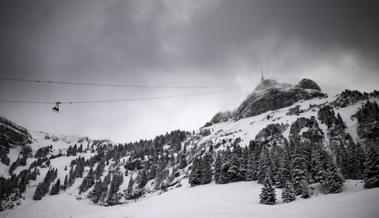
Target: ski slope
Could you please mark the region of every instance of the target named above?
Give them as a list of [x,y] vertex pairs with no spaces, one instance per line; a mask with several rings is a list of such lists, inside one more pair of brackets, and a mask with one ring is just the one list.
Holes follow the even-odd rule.
[[280,190],[277,190],[277,194],[278,204],[271,206],[259,204],[259,194],[262,186],[252,182],[242,182],[226,184],[222,185],[212,184],[194,187],[185,186],[162,194],[157,196],[152,196],[146,199],[125,205],[106,207],[90,204],[86,200],[79,201],[73,200],[69,193],[62,194],[45,198],[40,201],[28,201],[14,209],[5,211],[0,213],[0,217],[19,218],[25,217],[26,214],[28,218],[66,218],[70,217],[85,218],[206,218],[210,217],[225,218],[241,218],[262,217],[269,218],[273,217],[290,218],[317,218],[321,217],[326,218],[376,218],[379,213],[379,189],[363,190],[361,182],[348,180],[345,184],[344,192],[337,194],[325,195],[318,193],[316,185],[313,197],[305,200],[300,198],[293,202],[287,204],[281,203]]

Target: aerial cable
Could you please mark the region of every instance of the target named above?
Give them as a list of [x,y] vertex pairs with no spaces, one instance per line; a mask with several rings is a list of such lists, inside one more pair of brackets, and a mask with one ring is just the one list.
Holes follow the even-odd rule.
[[189,86],[191,85],[186,86],[172,85],[174,86],[168,85],[148,85],[128,84],[124,84],[102,83],[96,83],[84,82],[64,81],[44,80],[28,79],[24,79],[8,77],[0,77],[1,82],[2,81],[11,81],[20,82],[33,83],[46,84],[65,85],[82,86],[103,87],[111,87],[132,88],[146,88],[167,89],[201,89],[220,88],[237,87],[237,85],[197,85]]
[[95,100],[91,100],[69,101],[44,101],[22,100],[12,100],[0,99],[0,103],[11,103],[32,104],[49,104],[53,105],[52,110],[55,112],[59,112],[60,108],[60,105],[67,104],[87,104],[108,103],[120,103],[124,102],[143,101],[153,100],[166,99],[176,98],[187,97],[195,96],[208,95],[225,92],[232,91],[233,89],[229,88],[231,89],[218,90],[203,92],[193,93],[189,94],[175,95],[162,96],[144,97],[129,98],[119,99],[115,99]]

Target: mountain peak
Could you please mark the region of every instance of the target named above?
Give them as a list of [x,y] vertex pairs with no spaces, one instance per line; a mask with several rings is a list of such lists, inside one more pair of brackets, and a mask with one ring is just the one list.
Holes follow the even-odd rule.
[[265,79],[262,75],[261,81],[251,94],[244,100],[236,110],[231,113],[230,112],[220,113],[216,114],[207,125],[220,122],[230,119],[238,120],[243,118],[255,116],[271,110],[275,110],[293,105],[295,103],[301,100],[306,100],[314,98],[322,98],[327,97],[327,94],[323,93],[317,83],[309,79],[302,79],[298,84],[294,85],[284,83],[280,83],[273,79]]
[[311,89],[321,91],[321,89],[317,83],[312,80],[304,78],[304,79],[301,80],[296,86],[300,88],[307,89]]

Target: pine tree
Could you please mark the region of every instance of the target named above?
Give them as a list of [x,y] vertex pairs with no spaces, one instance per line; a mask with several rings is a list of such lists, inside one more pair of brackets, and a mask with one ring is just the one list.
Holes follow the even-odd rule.
[[349,164],[351,165],[351,173],[350,178],[353,179],[363,179],[363,175],[365,167],[365,158],[366,160],[365,154],[362,148],[359,143],[352,143],[353,147],[351,152]]
[[74,166],[73,166],[70,168],[68,180],[68,184],[67,188],[68,187],[72,186],[75,181],[74,170]]
[[276,203],[276,197],[275,190],[273,187],[271,177],[271,173],[269,172],[267,172],[265,178],[263,182],[264,187],[262,189],[260,196],[260,204],[273,205]]
[[200,161],[198,157],[196,157],[193,161],[193,163],[190,175],[189,176],[189,182],[191,185],[192,186],[200,185],[202,180],[201,175],[201,170]]
[[276,176],[275,187],[278,188],[283,188],[288,180],[291,180],[291,173],[289,163],[288,156],[284,155],[280,160],[279,168],[277,173]]
[[58,177],[58,179],[54,185],[52,187],[50,193],[50,195],[55,195],[59,194],[60,186],[60,180]]
[[180,160],[179,167],[180,169],[184,169],[187,165],[186,156],[187,155],[183,154],[180,156]]
[[338,193],[342,191],[344,180],[342,176],[339,172],[335,164],[331,161],[330,160],[330,165],[326,172],[326,176],[324,180],[320,183],[323,185],[324,190],[326,194],[333,193]]
[[221,171],[221,167],[222,163],[221,156],[221,152],[217,152],[217,156],[216,157],[214,171],[216,172],[214,173],[215,181],[216,183],[220,183],[219,182]]
[[212,180],[212,165],[211,167],[212,161],[211,156],[208,154],[204,156],[201,161],[201,176],[202,176],[201,180],[201,184],[207,184],[211,182]]
[[40,182],[37,186],[37,187],[33,196],[33,200],[41,200],[44,195],[46,194],[46,189],[49,189],[47,188],[49,187],[46,188],[46,185],[44,182]]
[[337,124],[341,129],[345,129],[346,127],[346,126],[339,112],[337,115],[337,119],[336,120]]
[[91,167],[87,175],[83,180],[81,186],[80,184],[79,191],[80,189],[79,193],[85,192],[86,191],[95,184],[93,168]]
[[263,183],[263,182],[265,179],[265,175],[267,174],[267,170],[272,168],[271,160],[268,148],[266,147],[264,147],[259,159],[258,164],[258,171],[257,175],[258,179],[258,183]]
[[253,154],[250,154],[248,157],[247,167],[246,174],[246,180],[249,181],[256,181],[258,179],[257,176],[257,167],[255,157]]
[[305,180],[306,176],[306,174],[304,168],[305,168],[304,164],[305,162],[303,156],[299,151],[297,148],[294,153],[294,157],[292,163],[292,167],[293,167],[291,172],[292,180],[296,196],[297,195],[303,194],[302,193],[304,189],[302,187],[302,181]]
[[229,180],[229,182],[235,182],[242,181],[244,177],[242,173],[240,171],[240,162],[238,156],[239,155],[235,153],[233,154],[231,159],[229,168],[227,172]]
[[133,190],[134,181],[132,175],[129,180],[128,186],[127,189],[127,193],[130,197],[131,194],[132,196]]
[[90,195],[89,196],[94,203],[98,203],[101,197],[103,189],[102,191],[102,182],[99,180],[97,180],[93,189]]
[[123,180],[123,175],[122,173],[118,171],[117,173],[113,174],[113,176],[110,185],[108,197],[107,202],[109,205],[113,205],[117,204],[119,200],[119,195],[118,197],[117,193],[119,189],[119,186],[122,184]]
[[52,168],[48,170],[43,180],[43,181],[38,184],[34,194],[33,197],[34,200],[38,200],[42,199],[43,196],[45,196],[45,194],[49,192],[50,184],[57,176],[57,169]]
[[296,197],[292,183],[291,184],[290,180],[287,180],[284,187],[282,191],[282,198],[284,203],[288,203],[292,201],[296,200]]
[[145,169],[143,169],[142,172],[140,172],[138,179],[138,188],[142,188],[146,185],[148,181],[147,174]]
[[157,175],[157,167],[155,161],[152,165],[150,170],[149,173],[148,179],[151,180],[149,179],[154,179]]
[[379,156],[377,151],[373,144],[367,146],[367,158],[365,163],[364,178],[364,188],[367,189],[379,187]]
[[65,175],[64,183],[63,184],[62,189],[65,190],[67,189],[68,185],[68,177],[69,176]]
[[105,164],[103,161],[100,161],[97,165],[97,166],[94,173],[95,174],[95,178],[96,180],[100,179],[100,178],[102,175],[104,170]]

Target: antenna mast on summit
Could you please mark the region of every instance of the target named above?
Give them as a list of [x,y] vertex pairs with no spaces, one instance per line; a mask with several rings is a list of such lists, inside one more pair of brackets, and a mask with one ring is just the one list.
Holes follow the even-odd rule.
[[265,81],[264,80],[263,69],[261,67],[261,82]]

